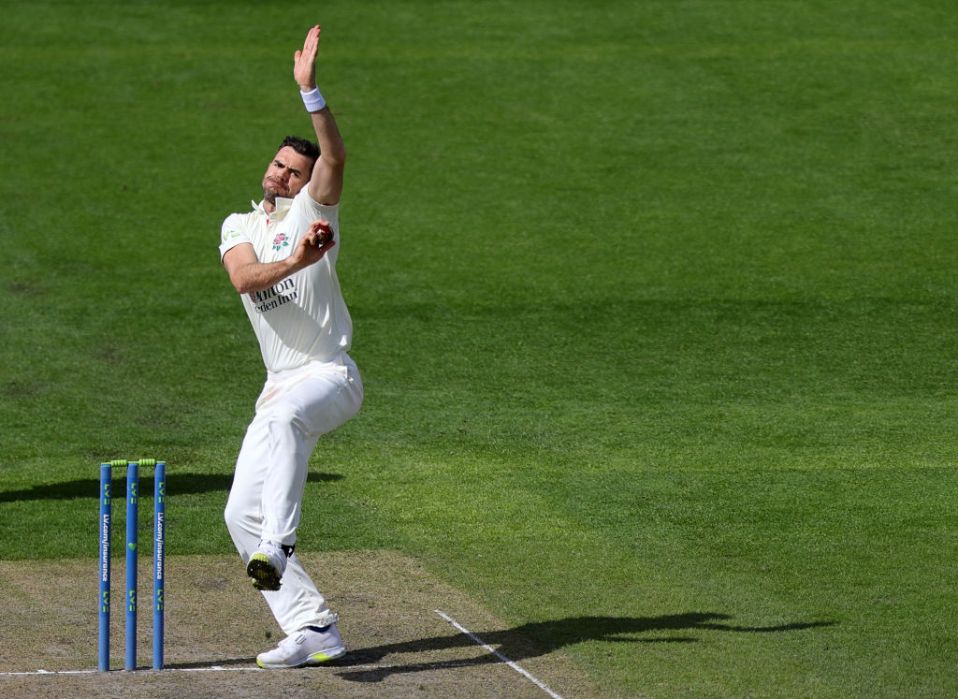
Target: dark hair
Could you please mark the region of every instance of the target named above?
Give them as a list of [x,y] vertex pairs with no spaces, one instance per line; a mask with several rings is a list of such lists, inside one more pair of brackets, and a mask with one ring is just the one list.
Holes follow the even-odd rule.
[[280,145],[278,150],[288,146],[294,149],[296,152],[309,158],[314,162],[319,158],[320,152],[318,145],[309,140],[294,136],[287,136]]

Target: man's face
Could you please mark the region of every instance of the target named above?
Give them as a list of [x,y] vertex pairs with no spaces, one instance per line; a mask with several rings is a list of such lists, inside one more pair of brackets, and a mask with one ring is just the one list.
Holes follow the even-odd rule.
[[264,199],[274,204],[276,196],[289,198],[294,197],[308,181],[311,174],[312,160],[306,156],[299,153],[289,146],[285,146],[278,151],[275,157],[267,169],[263,181]]

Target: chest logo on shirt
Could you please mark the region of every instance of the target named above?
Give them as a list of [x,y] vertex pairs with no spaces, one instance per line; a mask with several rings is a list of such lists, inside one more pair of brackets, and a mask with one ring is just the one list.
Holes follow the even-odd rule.
[[285,233],[281,232],[274,237],[272,245],[273,251],[278,251],[285,247],[289,245],[288,239]]

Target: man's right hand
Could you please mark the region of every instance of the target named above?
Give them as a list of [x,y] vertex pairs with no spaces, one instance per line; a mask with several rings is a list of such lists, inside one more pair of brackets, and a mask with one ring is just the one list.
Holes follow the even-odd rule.
[[332,230],[328,222],[322,219],[318,219],[312,223],[307,231],[302,237],[294,250],[289,257],[288,261],[295,270],[301,269],[320,261],[331,248],[336,245]]

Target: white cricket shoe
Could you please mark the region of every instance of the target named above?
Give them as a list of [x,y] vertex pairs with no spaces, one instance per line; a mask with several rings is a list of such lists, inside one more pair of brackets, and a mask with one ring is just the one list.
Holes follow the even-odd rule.
[[256,659],[257,666],[266,669],[280,669],[319,665],[343,656],[346,652],[346,648],[335,623],[318,630],[314,627],[308,627],[300,630],[281,641],[275,649],[259,654]]
[[281,547],[269,542],[264,541],[250,558],[247,567],[247,574],[253,581],[253,586],[259,590],[279,590],[281,585],[281,579],[285,571],[287,560],[287,555]]

